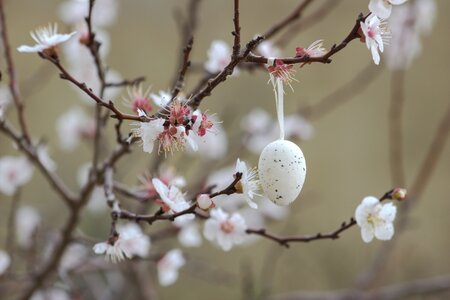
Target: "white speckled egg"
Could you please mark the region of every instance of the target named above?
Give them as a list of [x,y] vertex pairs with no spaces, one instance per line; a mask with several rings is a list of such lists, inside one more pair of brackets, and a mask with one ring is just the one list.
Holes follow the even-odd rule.
[[260,182],[265,195],[275,204],[284,206],[293,202],[298,196],[304,184],[306,173],[306,165],[304,156],[301,150],[295,143],[285,140],[276,140],[265,147],[260,155],[258,167]]

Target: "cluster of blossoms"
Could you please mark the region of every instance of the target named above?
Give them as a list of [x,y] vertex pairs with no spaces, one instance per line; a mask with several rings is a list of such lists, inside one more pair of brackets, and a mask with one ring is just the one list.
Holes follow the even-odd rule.
[[[390,40],[390,45],[387,52],[387,62],[389,67],[395,70],[407,68],[411,63],[412,59],[420,53],[421,48],[420,35],[428,33],[431,29],[436,11],[436,6],[434,0],[420,0],[407,2],[407,0],[370,0],[369,9],[371,13],[361,25],[361,40],[365,42],[372,55],[375,64],[379,64],[380,58],[379,52],[383,52],[388,40]],[[389,18],[389,30],[387,22]],[[398,6],[394,9],[393,10],[393,6]]]
[[[175,150],[184,150],[187,143],[192,151],[198,151],[198,145],[192,137],[193,133],[199,137],[204,137],[208,132],[212,132],[215,122],[207,114],[197,110],[192,112],[186,101],[175,99],[167,107],[163,107],[167,110],[167,118],[159,118],[153,119],[148,122],[141,122],[137,125],[140,127],[134,129],[134,136],[141,138],[144,152],[152,153],[154,147],[154,143],[158,141],[159,147],[159,151],[172,152]],[[139,109],[138,112],[141,115],[146,115],[145,112]]]

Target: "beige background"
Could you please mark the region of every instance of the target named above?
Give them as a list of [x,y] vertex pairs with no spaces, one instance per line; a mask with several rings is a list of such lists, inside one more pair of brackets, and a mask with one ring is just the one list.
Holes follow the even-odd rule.
[[[388,159],[388,111],[391,73],[384,69],[381,75],[362,93],[343,106],[313,123],[317,133],[312,140],[300,143],[308,163],[308,175],[302,196],[291,206],[292,212],[287,220],[270,227],[273,231],[288,234],[308,234],[332,229],[352,215],[357,204],[365,195],[380,195],[391,188]],[[277,256],[279,260],[275,268],[270,270],[274,292],[284,292],[301,289],[310,290],[330,290],[352,286],[357,276],[371,261],[381,243],[364,244],[356,227],[336,241],[322,241],[309,244],[295,244],[287,251],[266,240],[262,240],[250,247],[233,249],[229,254],[212,247],[207,241],[200,249],[188,250],[190,256],[206,265],[192,272],[196,265],[183,269],[179,282],[169,288],[158,288],[162,299],[173,299],[181,294],[184,299],[235,299],[241,295],[244,265],[252,271],[257,289],[261,288],[259,277],[267,264]],[[186,1],[157,1],[129,0],[120,2],[121,10],[116,24],[111,27],[112,49],[107,63],[128,78],[145,75],[155,91],[168,88],[178,59],[179,37],[173,17],[174,9],[184,9]],[[406,99],[404,123],[404,138],[406,174],[409,183],[414,179],[440,119],[447,107],[450,99],[449,20],[446,15],[450,8],[450,1],[437,0],[438,14],[432,34],[423,39],[423,53],[414,63],[406,75]],[[378,284],[388,284],[450,272],[450,241],[448,212],[450,208],[450,149],[448,145],[430,183],[412,214],[411,223],[403,234],[395,237],[397,246],[389,259],[383,275]],[[58,174],[76,189],[75,175],[78,166],[89,159],[89,145],[82,145],[75,153],[58,152],[55,120],[66,108],[82,103],[75,92],[59,79],[52,67],[44,69],[45,78],[26,99],[29,122],[33,135],[47,138],[58,165]],[[307,65],[296,73],[295,93],[288,92],[286,98],[286,113],[294,112],[298,107],[316,102],[349,80],[372,59],[364,44],[355,41],[334,57],[332,65]],[[233,78],[218,88],[202,104],[202,108],[218,113],[227,129],[231,144],[240,142],[235,132],[240,118],[254,107],[261,106],[275,114],[272,88],[266,84],[268,76],[265,72],[243,73],[237,78]],[[293,55],[296,46],[305,46],[317,39],[324,39],[326,48],[346,36],[358,13],[367,11],[367,1],[344,0],[323,20],[294,38],[284,51],[285,55]],[[61,1],[39,0],[6,0],[11,41],[13,46],[30,43],[28,32],[37,26],[58,20],[56,9]],[[232,1],[205,0],[201,7],[199,25],[194,44],[193,61],[203,61],[211,40],[222,39],[232,44]],[[266,29],[289,12],[299,1],[242,0],[241,10],[242,40],[246,41]],[[32,204],[45,214],[45,227],[58,228],[62,221],[61,205],[42,177],[36,173],[32,181],[23,192],[24,201]],[[145,169],[152,158],[138,150],[120,162],[120,176],[126,182],[135,183],[135,174]],[[14,53],[21,82],[25,82],[45,63],[35,55]],[[171,159],[192,184],[202,177],[203,162],[176,155]],[[106,215],[98,217],[86,216],[81,229],[101,239],[107,234],[109,221]],[[4,236],[6,220],[10,199],[0,194],[0,236]],[[231,274],[231,281],[210,282],[203,277],[209,277],[210,267]],[[8,141],[0,135],[0,153],[14,153]],[[239,156],[255,164],[258,158],[242,151]],[[188,79],[188,87],[195,85],[197,76]],[[159,249],[168,249],[172,244],[166,241]],[[228,158],[230,163],[235,160],[234,156]]]

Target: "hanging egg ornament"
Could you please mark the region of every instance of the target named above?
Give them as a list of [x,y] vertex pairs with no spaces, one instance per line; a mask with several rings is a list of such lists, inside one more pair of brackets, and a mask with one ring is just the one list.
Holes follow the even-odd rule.
[[263,150],[260,156],[258,166],[260,182],[265,195],[274,203],[278,205],[285,206],[293,202],[298,196],[304,184],[306,173],[306,162],[302,151],[296,144],[290,141],[280,139],[268,144]]
[[290,85],[292,78],[292,65],[286,65],[280,60],[270,58],[268,61],[268,67],[270,74],[270,82],[272,83],[275,97],[277,117],[280,131],[280,138],[266,146],[260,155],[258,167],[260,183],[265,195],[274,203],[278,205],[285,206],[293,202],[298,196],[304,184],[306,173],[306,167],[305,158],[302,151],[295,143],[285,140],[284,119],[284,88],[283,83],[286,82]]

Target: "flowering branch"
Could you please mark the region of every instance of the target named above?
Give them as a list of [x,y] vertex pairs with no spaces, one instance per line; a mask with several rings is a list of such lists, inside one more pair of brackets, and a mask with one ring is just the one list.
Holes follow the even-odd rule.
[[[203,78],[195,89],[191,100],[190,105],[193,109],[197,109],[204,98],[210,95],[214,88],[226,80],[228,76],[232,74],[235,67],[240,63],[246,61],[249,56],[253,56],[252,52],[264,39],[268,39],[293,22],[301,17],[302,12],[308,7],[312,0],[305,0],[289,15],[284,19],[270,28],[263,36],[259,36],[247,43],[245,52],[240,55],[233,55],[233,57],[229,64],[218,74],[213,77],[207,77]],[[235,15],[234,19],[235,31],[240,35],[240,30],[235,30],[239,27],[239,2],[235,3],[235,10],[234,8]],[[239,43],[240,45],[240,36],[238,39],[235,34],[235,39],[233,49],[240,49]]]
[[[299,57],[287,58],[276,58],[285,64],[292,65],[290,64],[307,63],[318,62],[326,64],[331,63],[331,57],[346,47],[352,40],[361,38],[358,32],[360,28],[360,22],[364,22],[368,15],[365,16],[361,13],[356,20],[355,24],[352,29],[344,40],[339,44],[334,44],[328,52],[321,56],[317,57],[312,57],[305,55]],[[268,58],[262,56],[258,56],[251,54],[246,57],[245,61],[254,63],[267,64],[268,62]]]
[[[196,201],[188,208],[179,212],[164,215],[164,210],[160,209],[153,214],[149,215],[136,214],[122,209],[119,211],[113,211],[111,214],[113,219],[123,219],[132,220],[138,222],[144,221],[151,225],[154,221],[163,220],[174,221],[178,217],[189,214],[194,214],[199,216],[203,215],[198,213],[197,214],[196,209],[198,205]],[[210,198],[216,197],[220,195],[229,195],[233,194],[237,192],[236,185],[240,181],[242,177],[242,173],[237,173],[233,176],[235,177],[232,183],[221,191],[210,194]]]
[[[297,242],[309,242],[313,241],[330,239],[333,240],[340,238],[340,234],[345,231],[357,224],[356,220],[352,216],[348,222],[344,221],[339,228],[333,231],[326,233],[322,233],[320,232],[314,235],[296,236],[281,237],[267,232],[266,229],[247,229],[246,232],[248,234],[253,234],[258,235],[278,243],[282,246],[289,248],[290,244],[288,243]],[[386,200],[397,200],[399,199],[396,193],[399,189],[392,189],[379,198],[379,202]]]

